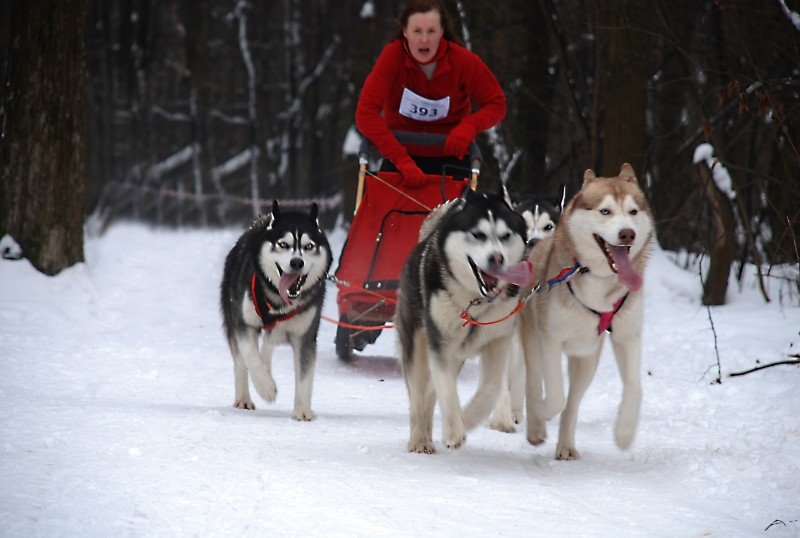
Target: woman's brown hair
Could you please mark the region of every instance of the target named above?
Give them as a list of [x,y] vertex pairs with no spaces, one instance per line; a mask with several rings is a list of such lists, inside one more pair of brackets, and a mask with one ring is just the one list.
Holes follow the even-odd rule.
[[443,37],[448,40],[463,45],[462,40],[454,33],[452,22],[448,13],[441,0],[410,0],[396,21],[396,29],[392,39],[396,39],[403,38],[403,32],[408,23],[410,16],[419,13],[425,13],[436,10],[440,15],[440,20],[443,31]]

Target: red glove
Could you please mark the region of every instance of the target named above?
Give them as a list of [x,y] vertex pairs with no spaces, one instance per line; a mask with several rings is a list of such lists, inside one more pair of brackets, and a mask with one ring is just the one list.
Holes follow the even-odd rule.
[[446,154],[455,156],[460,159],[466,155],[470,145],[474,141],[476,134],[476,130],[471,121],[464,119],[456,127],[451,130],[444,143],[444,150]]
[[426,181],[425,175],[417,165],[410,157],[406,156],[398,161],[395,165],[402,177],[402,185],[412,188],[422,186]]

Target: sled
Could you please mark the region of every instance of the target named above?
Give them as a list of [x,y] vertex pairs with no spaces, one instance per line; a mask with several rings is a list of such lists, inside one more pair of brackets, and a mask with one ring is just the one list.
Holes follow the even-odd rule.
[[[360,351],[376,341],[382,329],[392,327],[388,324],[394,316],[401,269],[418,240],[420,227],[432,209],[445,202],[461,196],[467,188],[476,189],[481,159],[480,150],[473,141],[470,148],[470,170],[443,170],[439,173],[426,173],[426,183],[419,187],[398,186],[400,173],[368,170],[369,163],[374,162],[374,147],[364,138],[359,153],[359,168],[355,212],[340,258],[336,273],[339,320],[335,342],[337,356],[343,360],[349,360],[354,350]],[[446,135],[403,133],[396,131],[395,135],[402,144],[429,145],[442,145]]]

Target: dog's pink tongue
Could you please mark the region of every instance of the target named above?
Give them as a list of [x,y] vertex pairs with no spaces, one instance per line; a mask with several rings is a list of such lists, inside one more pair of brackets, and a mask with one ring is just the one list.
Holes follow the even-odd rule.
[[496,272],[489,270],[485,270],[486,273],[496,278],[504,280],[519,286],[526,286],[533,280],[532,265],[528,260],[524,260],[510,267],[503,271]]
[[300,277],[300,275],[285,272],[281,275],[278,287],[279,293],[284,302],[290,305],[293,304],[289,297],[289,289],[294,285]]
[[643,279],[633,268],[628,255],[628,247],[624,246],[619,246],[609,245],[609,251],[616,265],[618,273],[618,279],[620,283],[624,285],[632,291],[636,291],[640,289],[643,283]]

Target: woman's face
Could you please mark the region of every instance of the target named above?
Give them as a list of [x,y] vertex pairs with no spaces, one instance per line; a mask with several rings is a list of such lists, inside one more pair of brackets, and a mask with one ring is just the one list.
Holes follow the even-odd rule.
[[444,33],[441,23],[440,13],[436,10],[432,10],[424,13],[416,13],[409,16],[408,21],[403,31],[404,36],[407,41],[409,50],[416,61],[420,63],[426,63],[432,60],[438,51],[439,45]]

